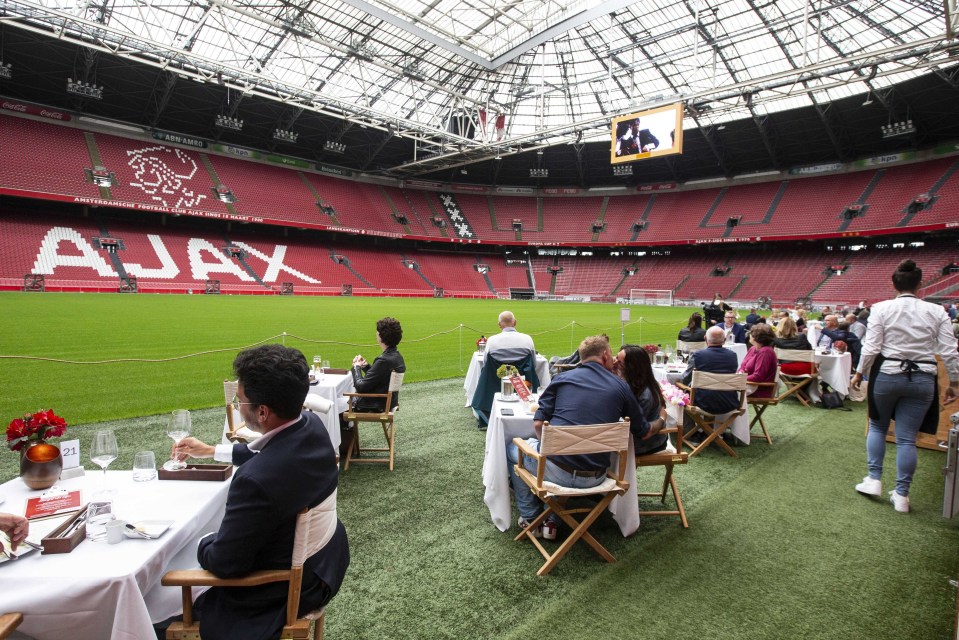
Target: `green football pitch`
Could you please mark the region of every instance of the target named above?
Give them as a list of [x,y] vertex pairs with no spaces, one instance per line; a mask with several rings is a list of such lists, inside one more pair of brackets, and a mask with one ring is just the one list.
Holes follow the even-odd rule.
[[276,341],[300,349],[309,359],[318,354],[334,367],[346,367],[357,352],[371,360],[379,352],[375,342],[375,320],[388,314],[401,320],[405,335],[400,347],[408,366],[407,382],[464,376],[478,336],[497,333],[497,313],[508,308],[517,315],[519,329],[532,335],[541,354],[568,356],[585,336],[607,332],[615,348],[624,335],[627,342],[671,344],[693,308],[630,307],[630,321],[621,323],[621,305],[527,301],[439,299],[247,296],[78,294],[0,292],[0,356],[3,373],[0,377],[0,415],[12,418],[25,412],[51,407],[74,424],[156,414],[178,408],[198,409],[222,404],[222,380],[231,375],[231,361],[242,347]]

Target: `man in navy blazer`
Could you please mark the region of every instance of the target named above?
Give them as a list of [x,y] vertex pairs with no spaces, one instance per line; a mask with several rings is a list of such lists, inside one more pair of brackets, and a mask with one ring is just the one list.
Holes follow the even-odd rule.
[[[707,330],[706,335],[707,348],[697,351],[690,356],[687,369],[683,375],[682,382],[687,385],[691,384],[693,371],[697,370],[714,373],[736,373],[738,366],[738,362],[735,352],[722,346],[725,338],[722,325],[717,325]],[[697,390],[695,397],[695,405],[710,413],[717,414],[726,413],[739,408],[738,393],[734,391],[721,391]]]
[[746,330],[742,324],[736,322],[736,317],[735,312],[731,310],[726,310],[724,316],[724,323],[721,325],[716,325],[722,327],[727,337],[731,334],[734,342],[743,344],[747,343]]
[[[309,388],[309,365],[300,351],[279,345],[264,345],[240,353],[233,364],[239,385],[234,403],[248,427],[262,436],[249,444],[208,446],[193,438],[183,439],[175,449],[177,456],[212,457],[238,464],[228,494],[224,517],[218,531],[199,540],[198,557],[201,566],[222,578],[241,577],[253,571],[290,568],[297,513],[326,501],[334,506],[329,523],[327,544],[305,561],[299,610],[300,615],[324,606],[338,591],[350,561],[346,531],[334,514],[338,474],[335,453],[327,431],[318,415],[300,412]],[[256,587],[236,588],[214,587],[196,600],[202,638],[209,640],[242,638],[248,640],[278,638],[285,619],[288,584],[272,583]]]

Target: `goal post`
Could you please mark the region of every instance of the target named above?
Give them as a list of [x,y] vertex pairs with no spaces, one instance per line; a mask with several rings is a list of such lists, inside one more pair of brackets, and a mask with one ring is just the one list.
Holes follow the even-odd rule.
[[629,289],[629,303],[634,304],[661,306],[673,306],[673,290],[637,289]]

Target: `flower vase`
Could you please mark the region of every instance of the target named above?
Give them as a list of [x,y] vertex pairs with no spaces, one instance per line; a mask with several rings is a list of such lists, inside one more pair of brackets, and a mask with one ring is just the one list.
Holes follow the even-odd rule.
[[514,393],[515,393],[515,389],[509,377],[505,377],[501,379],[501,393],[504,398],[511,398]]
[[55,484],[59,478],[63,465],[63,459],[59,447],[42,442],[33,442],[21,448],[20,476],[23,481],[30,489],[39,490],[47,489]]

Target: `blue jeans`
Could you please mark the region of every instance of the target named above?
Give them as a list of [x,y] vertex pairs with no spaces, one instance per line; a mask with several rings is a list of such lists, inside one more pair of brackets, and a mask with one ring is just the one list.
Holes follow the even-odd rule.
[[935,395],[934,375],[923,372],[913,372],[911,381],[906,373],[891,375],[880,372],[870,384],[879,415],[870,417],[866,446],[869,478],[881,479],[886,445],[886,437],[891,419],[895,419],[896,454],[897,471],[896,492],[907,497],[917,462],[916,437],[926,413]]
[[[517,507],[521,517],[531,521],[539,515],[544,506],[526,484],[516,474],[514,469],[519,457],[519,448],[510,441],[506,446],[506,452],[510,481],[513,488]],[[585,488],[594,487],[604,482],[606,478],[605,473],[595,477],[583,477],[561,469],[547,459],[544,476],[546,480],[565,487],[576,488]],[[535,475],[537,471],[536,461],[526,456],[523,466]],[[540,443],[535,437],[527,440],[535,451],[539,451]]]

